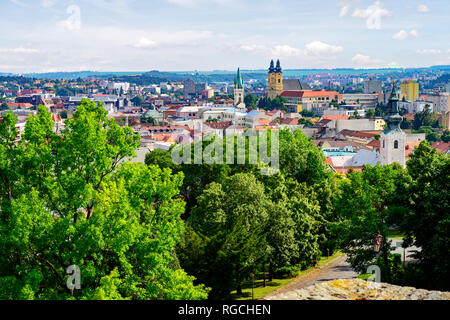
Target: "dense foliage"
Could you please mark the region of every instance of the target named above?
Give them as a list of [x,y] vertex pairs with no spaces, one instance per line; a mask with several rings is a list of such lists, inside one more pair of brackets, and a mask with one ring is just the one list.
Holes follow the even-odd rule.
[[[187,272],[196,276],[200,282],[212,288],[210,298],[227,298],[231,291],[235,289],[240,292],[243,281],[249,278],[251,273],[267,272],[270,280],[279,269],[291,266],[299,266],[299,270],[315,265],[326,249],[334,249],[330,241],[327,219],[331,218],[331,205],[330,196],[334,187],[334,177],[325,163],[323,154],[299,131],[293,133],[283,129],[280,133],[280,173],[274,176],[265,176],[260,173],[261,164],[249,165],[250,149],[246,140],[246,165],[224,164],[173,165],[170,153],[156,151],[147,155],[146,163],[172,169],[175,172],[182,172],[185,176],[183,192],[188,205],[185,215],[187,226],[187,231],[178,251],[181,264]],[[191,147],[192,155],[198,144],[204,153],[211,143],[225,143],[217,138],[209,142],[197,142]]]
[[[20,140],[15,116],[9,111],[0,123],[0,273],[0,299],[207,299],[227,299],[234,290],[239,294],[243,285],[255,273],[267,275],[269,280],[277,276],[294,276],[296,272],[316,265],[321,256],[343,249],[356,271],[365,272],[368,265],[376,263],[382,270],[383,281],[426,288],[449,290],[449,223],[449,156],[437,153],[426,141],[413,152],[406,169],[398,165],[367,167],[361,172],[350,172],[346,177],[333,172],[326,163],[323,153],[300,131],[279,130],[279,172],[274,175],[261,175],[264,163],[248,164],[251,158],[260,155],[250,145],[250,138],[246,135],[242,146],[237,135],[233,137],[234,164],[194,162],[196,152],[211,153],[217,159],[221,159],[214,146],[224,146],[224,161],[228,151],[226,141],[213,137],[187,146],[192,164],[176,164],[172,159],[173,149],[168,152],[157,150],[146,155],[146,165],[126,163],[139,145],[139,139],[130,128],[123,128],[107,118],[105,109],[84,99],[72,119],[67,119],[60,135],[54,132],[50,113],[40,106],[37,116],[30,116]],[[423,248],[416,256],[417,262],[403,267],[398,257],[391,255],[391,244],[387,239],[391,227],[397,227],[406,235],[405,244]],[[66,286],[68,266],[79,265],[82,275],[81,290],[69,290]],[[384,238],[379,255],[374,252],[373,243],[378,233]],[[238,151],[244,151],[245,164],[238,164]],[[274,133],[269,131],[269,141]],[[275,147],[269,143],[269,151]]]
[[[194,287],[192,278],[180,268],[175,252],[175,247],[183,232],[183,224],[180,217],[184,210],[184,202],[177,197],[183,178],[182,174],[172,175],[169,170],[134,164],[121,164],[122,160],[133,155],[139,141],[129,128],[121,128],[106,117],[106,110],[87,100],[83,100],[73,118],[66,121],[66,125],[61,135],[54,134],[50,113],[40,106],[38,115],[29,118],[22,138],[17,144],[18,133],[15,126],[16,118],[8,112],[0,123],[0,271],[0,299],[205,299],[208,291],[202,286]],[[81,290],[70,291],[66,286],[67,275],[66,268],[76,264],[81,270]]]

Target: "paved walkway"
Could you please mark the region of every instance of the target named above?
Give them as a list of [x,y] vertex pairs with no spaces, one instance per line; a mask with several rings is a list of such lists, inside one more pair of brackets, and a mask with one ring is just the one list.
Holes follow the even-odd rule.
[[358,275],[351,267],[346,261],[347,257],[344,255],[337,258],[331,262],[291,283],[276,291],[271,293],[266,297],[277,296],[291,291],[300,289],[308,287],[313,285],[317,283],[331,281],[339,279],[355,279]]

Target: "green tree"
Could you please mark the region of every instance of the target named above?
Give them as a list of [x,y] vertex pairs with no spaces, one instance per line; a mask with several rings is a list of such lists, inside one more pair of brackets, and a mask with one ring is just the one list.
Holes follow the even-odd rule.
[[441,139],[441,138],[440,134],[433,130],[434,129],[430,126],[423,126],[418,130],[413,130],[413,133],[425,133],[427,141],[431,143],[432,144],[437,141],[440,141]]
[[[411,180],[405,169],[397,164],[388,166],[379,166],[373,167],[369,166],[362,172],[354,172],[348,175],[348,179],[341,180],[338,194],[335,200],[334,207],[339,218],[332,226],[333,232],[337,235],[342,247],[349,257],[349,261],[358,272],[366,272],[367,267],[375,260],[374,243],[378,232],[382,235],[384,240],[381,250],[382,259],[387,267],[389,264],[390,242],[387,241],[388,229],[396,215],[405,211],[404,205],[405,201],[406,187]],[[382,275],[383,281],[389,282],[390,278],[389,270],[384,268]]]
[[141,96],[137,96],[133,98],[130,101],[136,106],[141,106],[144,101],[144,98]]
[[415,117],[412,124],[412,128],[415,130],[419,130],[421,127],[425,126],[438,127],[438,122],[436,116],[431,110],[431,109],[430,105],[426,105],[425,109],[421,112],[416,113]]
[[423,142],[420,146],[416,148],[407,164],[408,171],[413,180],[408,190],[408,211],[400,217],[401,229],[406,235],[405,241],[409,245],[414,244],[422,249],[414,256],[419,260],[418,267],[418,272],[415,279],[421,287],[444,290],[450,290],[450,259],[448,253],[448,245],[450,241],[450,220],[448,214],[450,210],[449,178],[450,172],[450,157],[435,151],[427,142]]
[[401,129],[406,130],[412,129],[412,123],[409,119],[405,118],[403,118],[403,120],[401,124]]
[[450,142],[450,132],[449,130],[445,130],[441,138],[442,141],[447,143]]
[[9,109],[8,105],[4,102],[2,102],[0,106],[0,111],[7,110]]
[[371,109],[368,109],[366,112],[366,118],[371,119],[375,118],[375,110]]
[[256,107],[258,100],[259,99],[252,94],[249,94],[245,96],[244,101],[247,107]]
[[[140,139],[128,128],[120,128],[107,114],[103,107],[85,99],[78,108],[73,118],[66,120],[66,126],[60,136],[53,132],[53,124],[50,113],[40,105],[37,116],[29,117],[22,139],[16,145],[17,131],[15,127],[16,118],[9,112],[0,124],[0,174],[2,182],[0,186],[0,252],[0,299],[205,299],[208,291],[202,286],[194,286],[194,280],[179,267],[174,249],[184,229],[180,216],[184,211],[184,202],[177,197],[183,178],[182,174],[172,175],[170,171],[137,164],[119,164],[125,159],[133,155]],[[66,268],[72,265],[80,266],[82,274],[82,289],[71,292],[66,286]]]
[[316,115],[314,111],[305,110],[304,109],[301,113],[302,116],[308,118],[315,117]]
[[[267,248],[264,231],[268,220],[268,211],[271,204],[264,192],[264,187],[252,174],[238,174],[228,178],[221,184],[213,183],[208,186],[198,200],[198,206],[193,209],[188,223],[196,233],[206,241],[206,251],[209,255],[201,257],[209,262],[209,269],[196,271],[201,273],[198,278],[212,288],[211,295],[216,298],[226,298],[233,288],[237,288],[238,294],[242,293],[242,282],[249,277],[250,273],[255,270],[259,262],[267,252]],[[189,260],[189,253],[179,256]]]

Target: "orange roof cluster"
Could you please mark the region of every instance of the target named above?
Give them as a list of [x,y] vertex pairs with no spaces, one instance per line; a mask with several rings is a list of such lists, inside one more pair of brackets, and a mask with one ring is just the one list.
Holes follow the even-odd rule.
[[405,146],[405,156],[408,158],[413,153],[415,148],[421,144],[421,141],[414,141],[412,142],[407,142]]
[[333,120],[349,120],[350,118],[350,116],[346,115],[326,115],[322,116],[322,119]]
[[442,153],[446,153],[450,148],[450,141],[449,143],[441,142],[435,142],[432,146],[432,148],[436,149],[438,152]]
[[268,125],[273,121],[270,119],[258,119],[258,125],[263,126]]
[[313,91],[287,90],[282,92],[281,96],[284,97],[290,97],[307,98],[328,97],[333,97],[340,96],[341,94],[335,91],[328,91],[324,90],[318,91]]
[[8,107],[13,108],[11,107],[22,108],[29,108],[33,107],[33,105],[29,103],[6,103]]

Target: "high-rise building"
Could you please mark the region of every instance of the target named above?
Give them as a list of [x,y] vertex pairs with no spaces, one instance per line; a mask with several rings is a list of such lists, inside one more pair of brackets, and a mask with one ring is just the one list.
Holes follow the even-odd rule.
[[435,112],[443,114],[450,110],[450,94],[446,92],[437,92],[439,93],[429,94],[427,96],[429,101],[431,101],[434,105],[434,110]]
[[400,125],[404,119],[399,113],[399,98],[396,92],[394,84],[388,106],[388,113],[385,119],[387,126],[385,130],[381,135],[380,139],[381,145],[380,149],[381,165],[389,165],[396,162],[406,168],[405,150],[407,137],[405,133],[401,130]]
[[364,83],[364,93],[367,94],[377,93],[381,93],[382,91],[383,82],[378,80],[365,80]]
[[419,98],[419,85],[417,82],[411,81],[405,81],[407,82],[403,83],[400,85],[402,93],[406,98],[407,101],[417,101]]

